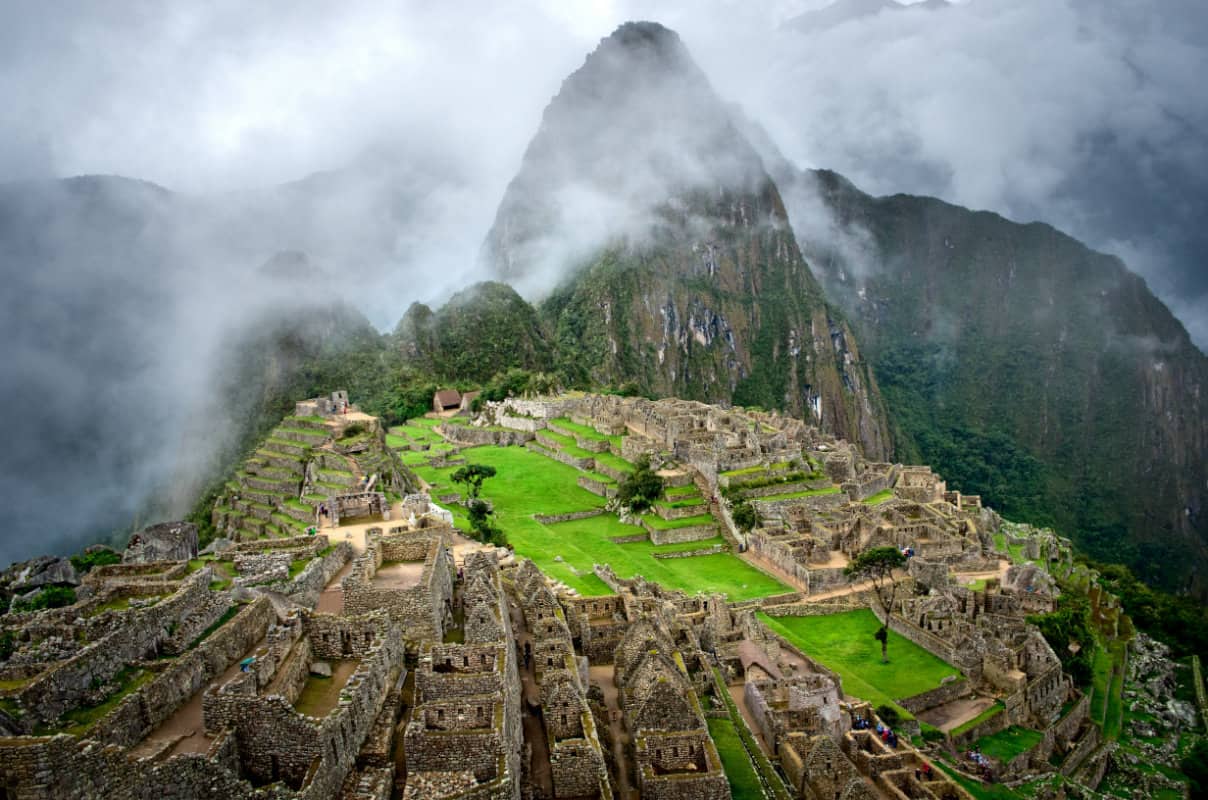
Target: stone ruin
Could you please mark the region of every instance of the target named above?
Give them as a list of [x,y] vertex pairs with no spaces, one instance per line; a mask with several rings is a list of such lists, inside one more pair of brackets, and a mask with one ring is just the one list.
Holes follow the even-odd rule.
[[[893,797],[963,800],[969,796],[909,744],[891,747],[852,721],[875,718],[874,709],[845,697],[841,679],[774,634],[756,614],[817,614],[863,607],[887,615],[870,593],[810,597],[845,584],[843,565],[868,547],[891,546],[913,551],[906,586],[888,616],[891,628],[959,668],[964,676],[923,695],[895,700],[921,720],[966,700],[998,702],[1003,711],[942,745],[955,747],[1013,723],[1043,731],[1043,743],[1002,769],[1009,775],[1051,770],[1050,757],[1076,767],[1099,764],[1101,738],[1058,659],[1026,617],[1052,608],[1057,589],[1042,567],[1018,566],[976,588],[958,585],[952,572],[998,569],[990,539],[1001,522],[975,498],[954,493],[927,468],[867,462],[848,444],[780,414],[716,408],[693,402],[592,396],[508,401],[487,411],[532,446],[548,420],[566,417],[606,434],[626,433],[621,442],[582,442],[630,458],[649,453],[717,512],[721,533],[797,591],[746,603],[667,590],[640,577],[620,579],[607,564],[594,569],[610,593],[583,597],[550,580],[531,562],[459,539],[448,512],[406,486],[401,518],[367,533],[363,551],[304,534],[284,518],[321,495],[339,517],[348,512],[323,485],[354,488],[369,473],[336,448],[326,424],[302,417],[331,415],[347,395],[305,401],[254,457],[214,513],[237,541],[199,555],[187,529],[137,534],[125,560],[75,577],[80,597],[72,607],[0,616],[0,630],[14,645],[0,667],[0,797],[89,799],[410,800],[591,800],[635,795],[658,800],[721,800],[731,795],[709,720],[749,725],[756,748],[778,765],[791,795],[812,800]],[[748,534],[734,528],[726,509],[740,500],[754,505],[764,522]]]

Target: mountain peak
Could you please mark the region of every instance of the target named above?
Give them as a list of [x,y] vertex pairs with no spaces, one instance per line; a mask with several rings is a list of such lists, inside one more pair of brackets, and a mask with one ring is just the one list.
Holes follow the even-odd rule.
[[489,266],[500,278],[521,280],[524,293],[547,286],[549,273],[562,273],[580,257],[606,242],[648,231],[657,209],[696,192],[752,191],[768,180],[760,159],[735,126],[730,113],[675,32],[655,22],[627,22],[601,41],[579,69],[567,77],[543,113],[540,128],[530,143],[518,173],[506,191],[483,251]]

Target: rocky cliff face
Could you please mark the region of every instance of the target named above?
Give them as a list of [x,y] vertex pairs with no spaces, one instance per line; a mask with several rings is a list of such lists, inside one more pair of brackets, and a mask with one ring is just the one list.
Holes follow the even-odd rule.
[[1208,497],[1208,360],[1165,306],[1117,259],[1097,253],[1045,224],[1022,225],[920,196],[869,197],[832,172],[798,174],[787,193],[814,200],[791,204],[804,248],[829,293],[851,318],[888,401],[900,456],[932,463],[963,492],[980,493],[1008,515],[1054,523],[1098,559],[1128,562],[1140,575],[1169,587],[1208,592]]
[[550,332],[560,372],[587,383],[634,384],[645,392],[788,409],[862,445],[871,458],[887,457],[891,447],[880,395],[842,314],[828,306],[797,245],[778,191],[761,160],[674,33],[653,23],[628,23],[609,36],[566,81],[547,109],[517,175],[508,188],[483,252],[495,274],[542,301],[540,309]]

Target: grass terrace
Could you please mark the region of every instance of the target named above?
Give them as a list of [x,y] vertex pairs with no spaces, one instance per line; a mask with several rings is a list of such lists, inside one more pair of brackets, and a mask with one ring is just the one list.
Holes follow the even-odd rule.
[[576,423],[567,418],[555,418],[548,421],[556,425],[560,428],[596,441],[607,441],[613,438],[599,432],[595,429],[589,426]]
[[877,493],[863,500],[862,502],[868,505],[877,505],[893,498],[894,494],[892,490],[887,489]]
[[791,466],[790,462],[785,461],[775,463],[768,465],[757,465],[745,468],[720,472],[720,474],[728,478],[739,478],[757,475],[765,473],[787,469]]
[[[648,541],[618,544],[611,539],[643,534],[643,528],[624,524],[611,514],[547,525],[538,522],[533,515],[553,515],[602,508],[605,500],[576,485],[581,471],[522,447],[480,446],[463,451],[466,461],[494,466],[498,473],[483,484],[482,496],[493,503],[497,519],[518,555],[531,558],[544,572],[584,595],[610,594],[608,587],[592,571],[594,564],[610,564],[621,578],[640,574],[671,589],[725,593],[732,601],[784,593],[788,588],[729,553],[673,559],[654,559],[653,553],[695,549],[724,543],[720,537],[704,541],[656,547]],[[423,464],[415,466],[416,472],[433,487],[434,495],[462,491],[449,477],[458,467],[438,468]],[[675,527],[716,522],[709,516],[668,523],[653,515],[658,524]],[[455,523],[464,530],[468,528],[463,509],[454,507]]]
[[760,497],[751,499],[760,502],[769,502],[796,499],[815,496],[830,495],[837,494],[841,491],[839,486],[831,486],[831,487],[793,492]]
[[975,746],[985,755],[1006,763],[1025,752],[1033,748],[1043,740],[1045,734],[1017,726],[1011,726],[991,736],[980,737]]
[[731,795],[734,800],[764,800],[764,793],[761,781],[741,740],[730,719],[708,718],[707,722],[710,735],[718,751],[731,791]]
[[[641,519],[657,530],[673,530],[690,527],[716,524],[714,517],[708,513],[674,520],[666,520],[655,514],[641,514]],[[691,503],[687,505],[696,505],[696,503]]]
[[845,693],[871,702],[875,706],[890,703],[907,719],[913,716],[897,705],[895,701],[937,688],[947,676],[961,676],[956,668],[893,631],[889,631],[888,664],[881,663],[880,643],[873,637],[880,624],[871,610],[862,609],[832,615],[809,617],[770,617],[760,611],[759,617],[772,631],[780,635],[800,650],[841,676]]

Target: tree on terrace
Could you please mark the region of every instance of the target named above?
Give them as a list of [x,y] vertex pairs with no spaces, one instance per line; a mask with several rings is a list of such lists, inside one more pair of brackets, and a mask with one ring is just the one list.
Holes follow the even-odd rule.
[[898,582],[893,573],[894,569],[904,566],[907,558],[897,547],[885,546],[865,550],[844,569],[845,575],[852,579],[867,579],[872,581],[879,600],[885,612],[884,621],[873,636],[881,643],[882,663],[888,663],[887,646],[889,623],[889,616],[892,610],[898,586]]

